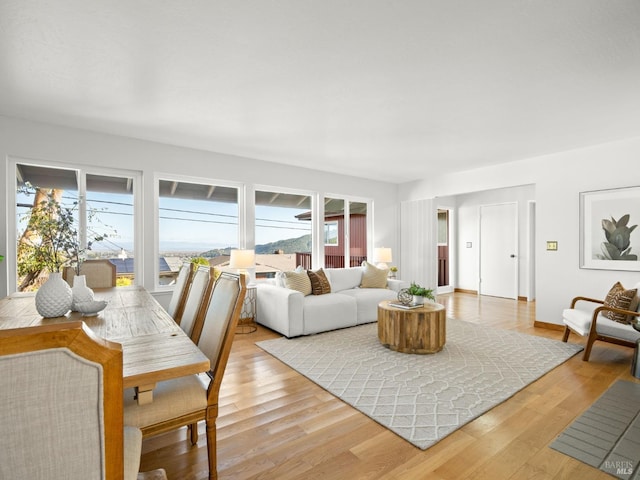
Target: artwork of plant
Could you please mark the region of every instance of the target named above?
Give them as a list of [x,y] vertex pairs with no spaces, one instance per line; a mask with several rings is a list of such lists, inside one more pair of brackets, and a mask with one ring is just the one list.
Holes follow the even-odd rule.
[[607,219],[602,219],[602,226],[606,239],[601,245],[601,249],[603,253],[602,259],[609,260],[616,260],[637,261],[639,257],[635,254],[631,254],[630,235],[638,225],[628,226],[630,218],[630,214],[625,214],[617,220],[611,216],[611,220]]

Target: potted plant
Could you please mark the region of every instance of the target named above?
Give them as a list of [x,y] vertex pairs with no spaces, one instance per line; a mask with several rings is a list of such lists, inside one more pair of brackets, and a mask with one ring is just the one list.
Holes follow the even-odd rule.
[[398,268],[395,266],[391,266],[389,269],[389,278],[391,278],[395,279],[397,275]]
[[422,287],[414,282],[411,282],[410,286],[408,289],[408,293],[413,295],[413,304],[423,304],[425,298],[430,300],[435,301],[435,297],[432,289],[429,289]]

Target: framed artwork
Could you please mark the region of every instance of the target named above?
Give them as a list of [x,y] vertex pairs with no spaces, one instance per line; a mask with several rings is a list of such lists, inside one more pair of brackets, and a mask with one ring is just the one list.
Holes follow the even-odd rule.
[[637,228],[640,223],[640,186],[585,192],[580,192],[580,268],[614,270],[640,271],[640,229]]

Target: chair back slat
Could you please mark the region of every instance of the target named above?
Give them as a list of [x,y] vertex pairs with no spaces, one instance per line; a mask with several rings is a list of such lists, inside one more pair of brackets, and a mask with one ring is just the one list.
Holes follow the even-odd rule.
[[174,290],[167,310],[170,316],[178,323],[179,323],[183,313],[186,299],[188,294],[195,268],[194,264],[190,262],[184,262],[179,271],[176,281]]
[[57,324],[17,329],[0,330],[0,465],[0,478],[42,478],[42,473],[46,471],[46,478],[83,479],[123,479],[122,358],[121,345],[98,338],[81,322],[67,322]]
[[210,359],[212,380],[209,394],[217,395],[231,348],[246,292],[245,276],[223,272],[215,282],[209,301],[199,337],[198,345],[201,350]]
[[205,312],[207,300],[205,297],[210,291],[210,283],[213,277],[213,267],[199,266],[194,273],[185,303],[184,311],[180,319],[179,323],[183,331],[192,338],[193,341],[197,343],[197,339],[193,335],[195,326],[202,322]]

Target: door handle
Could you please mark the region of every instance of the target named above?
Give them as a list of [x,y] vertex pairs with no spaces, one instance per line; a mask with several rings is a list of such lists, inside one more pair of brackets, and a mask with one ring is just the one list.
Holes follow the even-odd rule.
[[510,258],[514,258],[517,256],[515,254],[511,254],[510,257]]

